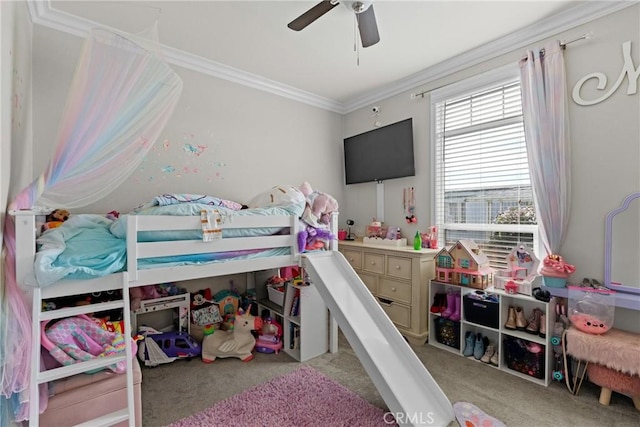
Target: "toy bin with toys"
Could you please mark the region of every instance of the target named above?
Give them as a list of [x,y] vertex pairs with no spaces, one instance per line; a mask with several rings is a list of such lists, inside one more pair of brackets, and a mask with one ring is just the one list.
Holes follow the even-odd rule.
[[486,293],[482,291],[476,291],[476,292],[463,295],[463,302],[464,316],[466,321],[496,329],[499,327],[499,303],[498,297],[493,294]]
[[267,282],[267,286],[268,299],[275,304],[279,306],[284,306],[284,300],[286,281],[285,279],[279,276],[274,276],[269,278]]
[[545,348],[544,346],[534,342],[510,336],[506,336],[503,340],[503,352],[505,355],[506,364],[508,368],[539,379],[545,379]]
[[451,320],[440,317],[434,317],[434,321],[436,333],[435,336],[437,341],[442,344],[460,350],[460,322],[456,322]]

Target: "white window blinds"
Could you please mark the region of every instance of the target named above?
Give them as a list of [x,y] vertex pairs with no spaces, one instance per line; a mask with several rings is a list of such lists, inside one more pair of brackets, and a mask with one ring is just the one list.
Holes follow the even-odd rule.
[[489,257],[496,268],[506,268],[505,256],[513,247],[522,243],[535,248],[537,233],[526,151],[519,76],[504,76],[497,72],[494,80],[484,75],[484,82],[475,85],[465,82],[465,90],[456,92],[450,88],[432,94],[432,139],[435,143],[434,149],[435,193],[435,217],[440,233],[439,239],[449,246],[460,239],[473,239]]

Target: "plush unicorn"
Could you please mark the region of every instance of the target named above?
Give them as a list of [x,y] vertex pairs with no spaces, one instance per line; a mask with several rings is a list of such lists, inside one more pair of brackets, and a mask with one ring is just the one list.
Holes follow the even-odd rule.
[[252,352],[255,346],[256,340],[250,331],[257,330],[261,330],[263,325],[262,319],[240,309],[236,315],[232,330],[225,331],[221,330],[217,330],[212,334],[205,336],[202,345],[202,362],[209,363],[215,361],[216,357],[223,358],[232,357],[236,357],[245,362],[252,360],[254,356]]

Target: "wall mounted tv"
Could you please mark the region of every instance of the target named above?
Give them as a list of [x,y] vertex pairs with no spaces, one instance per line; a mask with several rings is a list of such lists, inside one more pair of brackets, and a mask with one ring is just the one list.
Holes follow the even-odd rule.
[[344,139],[344,152],[346,184],[351,184],[369,182],[379,182],[385,180],[411,176],[415,176],[412,119],[410,118],[405,120]]

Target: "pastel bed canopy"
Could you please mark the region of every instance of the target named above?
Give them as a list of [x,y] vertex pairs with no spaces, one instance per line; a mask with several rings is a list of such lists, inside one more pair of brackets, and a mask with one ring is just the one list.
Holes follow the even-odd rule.
[[[19,193],[8,209],[29,209],[36,206],[75,208],[86,206],[104,197],[118,187],[139,165],[154,143],[173,112],[182,90],[182,81],[160,56],[157,42],[97,29],[91,32],[84,44],[68,96],[56,140],[56,148],[50,163],[44,172],[30,185]],[[24,421],[28,413],[29,355],[31,351],[31,316],[23,301],[15,276],[15,233],[13,217],[7,216],[4,227],[4,243],[6,251],[5,283],[0,290],[1,303],[0,314],[0,425],[8,425],[10,421]]]

